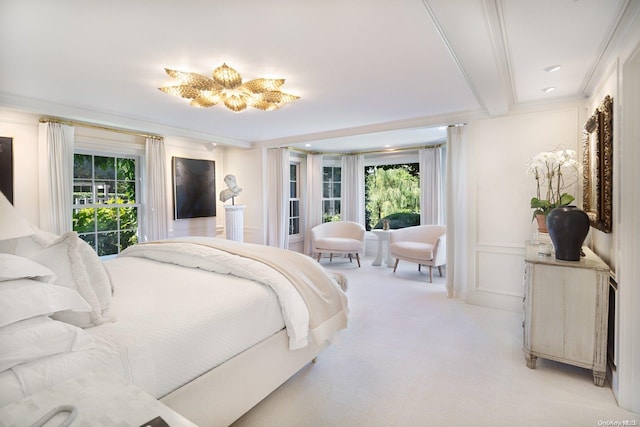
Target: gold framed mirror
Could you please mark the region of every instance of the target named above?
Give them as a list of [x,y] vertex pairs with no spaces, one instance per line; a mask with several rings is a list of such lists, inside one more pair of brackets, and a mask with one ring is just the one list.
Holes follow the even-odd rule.
[[612,220],[612,198],[613,126],[613,100],[608,94],[590,118],[586,121],[583,131],[583,209],[587,214],[593,227],[607,233],[611,232]]

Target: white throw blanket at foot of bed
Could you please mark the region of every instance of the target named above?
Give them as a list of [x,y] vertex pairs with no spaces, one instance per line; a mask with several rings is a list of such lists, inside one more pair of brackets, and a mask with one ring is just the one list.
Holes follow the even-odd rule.
[[119,255],[140,257],[244,278],[261,283],[272,288],[278,298],[289,338],[290,350],[305,347],[310,339],[319,344],[331,339],[337,331],[346,328],[348,308],[346,296],[336,278],[311,258],[302,254],[263,245],[243,243],[215,238],[189,237],[177,239],[157,241],[140,244],[128,248]]

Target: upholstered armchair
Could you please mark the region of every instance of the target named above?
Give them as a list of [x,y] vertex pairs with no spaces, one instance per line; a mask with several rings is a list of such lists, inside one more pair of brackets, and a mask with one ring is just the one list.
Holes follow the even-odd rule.
[[431,283],[433,278],[432,271],[432,267],[438,267],[438,272],[442,278],[442,272],[441,267],[446,264],[446,227],[437,225],[421,225],[394,230],[389,237],[389,249],[391,256],[396,259],[393,271],[396,271],[399,261],[402,260],[417,263],[419,272],[422,265],[429,266],[429,279]]
[[318,263],[323,253],[329,253],[331,262],[334,253],[339,254],[347,254],[352,263],[352,255],[355,254],[359,268],[360,266],[360,259],[359,254],[364,251],[365,239],[365,230],[364,226],[358,223],[349,221],[339,221],[319,224],[311,229],[312,252],[317,255]]

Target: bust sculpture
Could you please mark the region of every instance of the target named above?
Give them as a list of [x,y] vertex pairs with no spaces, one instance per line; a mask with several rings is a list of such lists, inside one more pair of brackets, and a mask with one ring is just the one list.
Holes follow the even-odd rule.
[[221,191],[219,197],[220,201],[225,202],[230,199],[232,199],[232,204],[235,204],[235,197],[239,195],[243,190],[237,184],[236,176],[232,174],[228,174],[224,177],[224,181],[228,188]]

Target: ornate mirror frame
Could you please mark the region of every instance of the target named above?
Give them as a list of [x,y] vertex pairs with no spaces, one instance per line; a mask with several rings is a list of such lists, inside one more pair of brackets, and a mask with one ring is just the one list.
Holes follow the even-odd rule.
[[612,198],[613,126],[613,100],[608,94],[591,117],[586,121],[583,131],[583,209],[587,214],[593,227],[607,233],[611,232],[612,220]]

